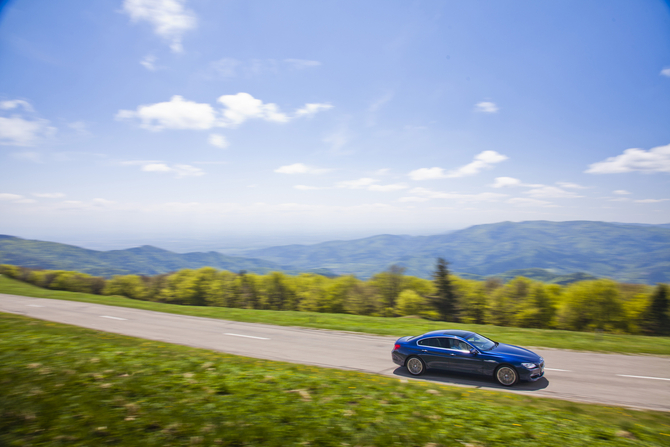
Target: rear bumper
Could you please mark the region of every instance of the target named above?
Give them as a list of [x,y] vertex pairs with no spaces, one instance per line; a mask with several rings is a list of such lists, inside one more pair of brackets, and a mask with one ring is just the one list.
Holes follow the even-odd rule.
[[404,355],[397,351],[392,351],[392,359],[394,363],[400,366],[404,366],[405,365],[406,355]]

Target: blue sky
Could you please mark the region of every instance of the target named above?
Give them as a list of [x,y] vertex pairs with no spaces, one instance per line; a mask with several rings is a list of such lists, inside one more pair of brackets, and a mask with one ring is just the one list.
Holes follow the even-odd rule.
[[304,242],[387,233],[433,234],[477,224],[513,220],[593,220],[646,223],[670,223],[670,9],[664,1],[361,1],[288,1],[142,0],[58,1],[15,0],[3,3],[0,20],[0,234],[93,244],[185,239],[220,240],[228,244]]

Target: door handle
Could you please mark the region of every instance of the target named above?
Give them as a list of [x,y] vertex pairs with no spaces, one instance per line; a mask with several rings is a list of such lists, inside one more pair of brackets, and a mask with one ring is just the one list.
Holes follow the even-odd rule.
[[423,349],[425,350],[421,350],[421,352],[427,352],[427,350]]

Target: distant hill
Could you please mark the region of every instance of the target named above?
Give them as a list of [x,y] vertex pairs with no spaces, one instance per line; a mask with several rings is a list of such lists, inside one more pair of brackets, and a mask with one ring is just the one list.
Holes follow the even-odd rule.
[[488,278],[495,278],[499,279],[503,282],[507,282],[521,276],[534,280],[552,284],[566,285],[574,282],[599,279],[592,275],[580,272],[568,274],[555,274],[548,270],[536,268],[530,268],[528,269],[517,269],[489,276],[476,275],[472,274],[462,273],[458,276],[467,279],[485,280]]
[[670,282],[670,228],[666,225],[643,225],[584,221],[562,222],[531,221],[517,223],[507,222],[474,226],[462,230],[431,236],[380,235],[351,241],[331,241],[313,245],[288,245],[248,251],[245,257],[228,256],[217,252],[199,252],[180,254],[150,246],[144,246],[125,250],[97,251],[59,243],[28,240],[10,236],[0,236],[0,262],[34,268],[76,270],[102,276],[132,273],[150,275],[183,269],[207,266],[233,271],[244,270],[257,273],[280,271],[288,273],[312,272],[330,276],[340,274],[354,274],[361,278],[367,278],[396,264],[406,267],[408,275],[431,278],[437,256],[448,260],[452,271],[464,277],[481,279],[495,275],[505,281],[517,276],[524,276],[541,281],[562,284],[595,277],[608,277],[619,281],[645,283]]
[[333,241],[312,245],[291,245],[248,251],[247,255],[295,268],[316,267],[327,268],[337,273],[355,273],[361,277],[367,277],[395,264],[406,267],[409,275],[429,277],[433,270],[436,257],[443,257],[451,263],[450,267],[454,272],[486,276],[496,275],[518,269],[545,269],[555,275],[568,275],[578,272],[599,277],[609,277],[620,281],[645,283],[670,282],[670,229],[665,225],[643,225],[582,221],[562,222],[530,221],[517,223],[509,222],[474,226],[454,232],[432,236],[405,236],[383,235],[349,241]]
[[18,265],[27,267],[47,269],[74,270],[100,276],[110,276],[118,274],[137,274],[152,275],[174,271],[186,268],[196,268],[208,266],[237,272],[241,270],[257,273],[264,273],[287,269],[275,263],[263,260],[229,256],[216,252],[179,254],[151,246],[144,246],[123,250],[102,251],[90,250],[66,244],[33,240],[28,240],[0,234],[0,263]]

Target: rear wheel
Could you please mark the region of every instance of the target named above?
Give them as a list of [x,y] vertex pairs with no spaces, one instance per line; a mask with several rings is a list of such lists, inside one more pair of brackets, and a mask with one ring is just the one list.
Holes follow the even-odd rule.
[[498,382],[499,383],[504,386],[512,386],[518,382],[518,374],[515,369],[511,366],[507,365],[502,365],[496,370],[495,377]]
[[406,361],[406,366],[410,374],[417,376],[422,374],[425,370],[425,364],[420,358],[416,357],[411,357]]

